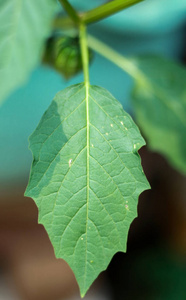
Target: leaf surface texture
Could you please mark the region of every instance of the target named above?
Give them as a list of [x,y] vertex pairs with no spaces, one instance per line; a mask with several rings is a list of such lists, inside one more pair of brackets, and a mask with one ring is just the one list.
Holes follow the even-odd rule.
[[65,259],[73,270],[80,287],[81,294],[83,297],[89,287],[102,270],[106,269],[113,255],[119,251],[126,251],[126,244],[129,227],[132,221],[137,215],[137,203],[139,194],[150,187],[142,170],[138,149],[145,143],[137,127],[131,118],[123,109],[121,105],[109,92],[102,88],[94,86],[87,87],[83,84],[78,84],[65,89],[57,94],[52,103],[42,118],[37,128],[30,138],[30,147],[34,157],[29,184],[26,191],[26,195],[34,199],[39,209],[39,222],[45,226],[55,250],[56,257]]

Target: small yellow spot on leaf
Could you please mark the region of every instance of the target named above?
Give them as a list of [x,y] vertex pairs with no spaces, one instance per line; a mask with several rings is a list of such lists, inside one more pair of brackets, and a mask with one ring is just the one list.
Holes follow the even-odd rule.
[[72,159],[69,159],[69,163],[68,161],[69,165],[70,168],[72,164]]

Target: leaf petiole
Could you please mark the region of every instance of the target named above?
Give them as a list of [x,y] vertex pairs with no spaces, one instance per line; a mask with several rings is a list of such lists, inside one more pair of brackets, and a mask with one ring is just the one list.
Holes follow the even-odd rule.
[[146,83],[146,80],[143,74],[134,63],[135,62],[130,61],[130,60],[107,45],[94,37],[90,35],[88,35],[87,41],[90,48],[109,60],[110,61],[116,65],[121,69],[130,75],[130,76],[139,81],[142,82]]
[[88,53],[87,38],[86,29],[86,25],[82,24],[80,24],[79,31],[80,44],[81,52],[82,61],[84,77],[85,85],[89,85],[89,60]]

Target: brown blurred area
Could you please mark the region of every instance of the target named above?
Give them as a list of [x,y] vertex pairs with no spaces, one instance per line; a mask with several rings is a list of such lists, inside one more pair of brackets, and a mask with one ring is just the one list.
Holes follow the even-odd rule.
[[53,249],[43,226],[37,224],[37,209],[34,203],[31,199],[23,197],[24,191],[24,187],[22,186],[15,191],[12,190],[9,195],[1,195],[0,206],[0,262],[6,272],[13,282],[21,298],[27,300],[44,300],[58,299],[62,296],[64,297],[75,294],[78,290],[78,288],[72,272],[66,263],[62,260],[57,260],[54,255]]
[[[61,259],[56,259],[54,253],[53,248],[49,240],[47,233],[42,225],[37,224],[37,219],[38,213],[36,205],[32,199],[24,197],[25,184],[21,185],[0,194],[0,268],[3,280],[3,284],[6,283],[8,289],[12,289],[17,296],[16,300],[47,300],[70,299],[80,299],[78,287],[73,273],[65,261]],[[96,281],[91,290],[90,295],[100,286]],[[0,299],[5,300],[2,296],[2,291],[0,291]],[[11,300],[15,299],[14,293]],[[89,299],[89,295],[85,298]]]
[[[103,273],[91,288],[85,299],[146,299],[174,299],[182,300],[186,299],[186,289],[181,282],[179,288],[184,290],[178,298],[169,298],[168,293],[169,288],[181,272],[182,280],[186,279],[185,265],[186,257],[186,178],[178,173],[170,167],[164,158],[157,154],[149,152],[144,146],[140,151],[145,173],[151,185],[151,190],[144,192],[140,197],[138,209],[139,215],[132,224],[130,229],[127,254],[116,254],[109,267],[108,271]],[[7,288],[13,288],[18,298],[10,298],[18,300],[47,300],[70,299],[80,299],[78,287],[72,271],[64,261],[55,258],[53,249],[46,232],[42,225],[37,225],[37,209],[33,199],[23,197],[25,186],[24,182],[21,186],[0,192],[0,266],[1,272],[6,280]],[[163,294],[160,289],[158,294],[156,287],[162,279],[166,282]],[[101,287],[105,287],[102,296],[96,293]],[[169,274],[176,263],[176,267],[169,279]],[[157,268],[161,269],[162,275],[158,273]],[[9,300],[0,296],[2,300]]]

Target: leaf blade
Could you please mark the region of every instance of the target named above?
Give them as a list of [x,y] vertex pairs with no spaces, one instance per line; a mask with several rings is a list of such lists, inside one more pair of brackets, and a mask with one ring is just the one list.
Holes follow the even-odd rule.
[[39,221],[45,226],[54,247],[56,256],[66,260],[74,272],[83,297],[89,287],[102,270],[106,269],[113,255],[119,251],[126,251],[126,244],[128,231],[130,224],[137,214],[137,200],[140,193],[149,187],[141,168],[139,156],[136,151],[145,143],[136,126],[128,114],[124,112],[118,101],[105,90],[94,86],[86,87],[82,83],[66,89],[58,94],[47,111],[30,139],[30,144],[34,159],[30,180],[26,193],[27,196],[31,196],[37,203],[39,210]]
[[0,5],[0,73],[1,81],[0,86],[1,92],[0,99],[0,103],[17,87],[25,81],[32,70],[39,62],[42,52],[43,44],[50,32],[52,19],[56,8],[56,2],[53,0],[35,0],[31,1],[27,0],[21,1],[17,0],[15,1],[12,0],[8,1],[1,1]]

